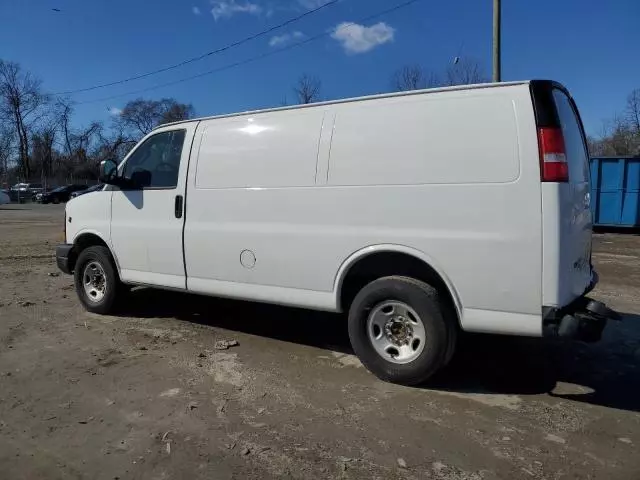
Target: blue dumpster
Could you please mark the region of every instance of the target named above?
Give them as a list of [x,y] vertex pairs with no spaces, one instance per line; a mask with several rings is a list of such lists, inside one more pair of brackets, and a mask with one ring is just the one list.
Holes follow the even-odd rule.
[[593,214],[594,225],[599,226],[628,227],[640,227],[640,157],[600,157],[591,159],[591,206]]

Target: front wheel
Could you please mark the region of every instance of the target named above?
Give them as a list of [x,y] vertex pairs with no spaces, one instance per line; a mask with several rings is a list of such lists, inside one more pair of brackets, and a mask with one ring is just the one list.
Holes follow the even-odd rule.
[[120,282],[108,248],[101,246],[92,246],[83,250],[78,257],[75,267],[74,275],[75,285],[78,296],[86,310],[94,313],[107,314],[113,310],[118,293]]
[[438,296],[437,290],[425,283],[409,277],[392,276],[378,279],[365,286],[358,294],[350,307],[348,325],[350,339],[353,349],[361,361],[370,371],[383,380],[406,385],[414,385],[423,383],[444,365],[451,353],[455,325],[451,324],[452,319],[446,317]]

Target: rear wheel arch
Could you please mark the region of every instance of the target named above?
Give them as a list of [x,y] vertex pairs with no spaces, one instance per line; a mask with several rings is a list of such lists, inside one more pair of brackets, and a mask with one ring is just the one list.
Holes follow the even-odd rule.
[[436,289],[455,317],[459,327],[462,312],[459,298],[453,285],[444,273],[434,265],[435,263],[422,252],[408,247],[392,245],[369,246],[353,254],[343,263],[337,276],[335,290],[337,294],[337,304],[340,311],[348,311],[351,303],[359,291],[367,284],[379,278],[390,276],[406,276],[427,283]]

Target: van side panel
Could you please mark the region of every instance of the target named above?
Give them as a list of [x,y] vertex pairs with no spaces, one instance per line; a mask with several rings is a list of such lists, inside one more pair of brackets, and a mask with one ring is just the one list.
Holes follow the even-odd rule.
[[[204,293],[222,294],[220,282],[321,290],[303,279],[315,275],[310,260],[317,254],[312,250],[318,246],[312,233],[312,213],[323,205],[312,200],[312,187],[315,183],[318,150],[325,112],[318,109],[307,109],[302,111],[276,112],[205,121],[199,127],[194,147],[195,157],[189,173],[184,243],[188,290]],[[240,287],[239,296],[256,297]]]
[[[212,176],[218,167],[204,164],[220,161],[242,178],[234,164],[221,158],[226,153],[215,146],[199,147],[198,168],[190,170],[185,236],[188,288],[193,291],[244,298],[267,299],[281,303],[325,309],[338,309],[339,268],[352,254],[370,246],[393,245],[415,249],[431,259],[435,269],[446,274],[462,307],[461,323],[466,330],[533,335],[541,335],[541,212],[537,139],[531,99],[527,84],[463,91],[445,91],[321,106],[304,110],[317,116],[312,136],[280,137],[263,152],[264,164],[273,166],[265,177],[246,172],[249,181],[243,183],[225,176],[226,185]],[[268,112],[269,120],[279,129],[298,128],[294,112]],[[246,134],[236,146],[256,156],[253,165],[258,165],[257,138],[276,130]],[[322,174],[313,187],[300,184],[310,164]],[[219,120],[201,122],[208,130],[229,128]],[[301,166],[280,158],[295,151]],[[256,260],[242,265],[249,250]],[[201,135],[203,144],[215,136]],[[294,174],[282,168],[286,165],[297,170]],[[311,155],[312,144],[319,155]]]
[[203,122],[196,169],[196,188],[200,190],[255,187],[294,187],[311,186],[315,184],[317,156],[319,140],[323,119],[323,112],[316,110],[307,110],[246,116]]
[[415,185],[502,183],[514,182],[519,176],[518,132],[512,100],[508,92],[497,90],[488,95],[486,90],[452,92],[446,95],[425,95],[418,97],[399,97],[337,107],[329,168],[328,184],[350,186],[373,185]]

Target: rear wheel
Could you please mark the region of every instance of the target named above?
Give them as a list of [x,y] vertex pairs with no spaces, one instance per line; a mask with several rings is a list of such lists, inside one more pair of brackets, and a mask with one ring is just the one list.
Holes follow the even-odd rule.
[[83,250],[79,255],[75,266],[74,277],[76,290],[79,298],[87,310],[94,313],[105,314],[109,313],[113,310],[120,288],[120,283],[109,249],[103,246],[92,246]]
[[424,382],[449,360],[455,341],[455,320],[447,317],[439,299],[436,289],[425,283],[408,277],[392,276],[378,279],[368,284],[358,293],[350,307],[349,316],[349,336],[355,352],[365,366],[382,380],[408,385],[416,385]]

